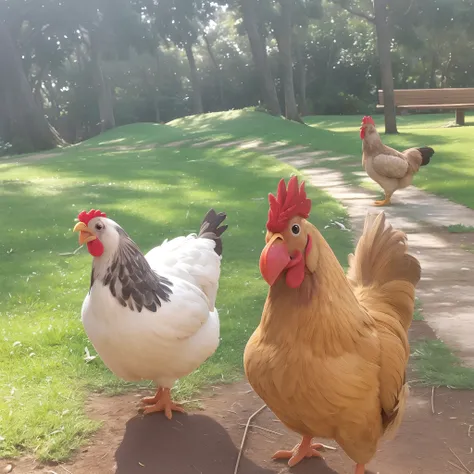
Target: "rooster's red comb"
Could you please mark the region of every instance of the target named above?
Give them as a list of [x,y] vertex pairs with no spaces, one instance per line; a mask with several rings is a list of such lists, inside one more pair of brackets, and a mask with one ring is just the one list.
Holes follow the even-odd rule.
[[92,209],[88,212],[84,211],[80,212],[78,216],[78,220],[86,225],[90,222],[91,219],[98,217],[107,217],[105,213],[104,213],[99,210]]
[[311,208],[311,200],[306,197],[306,193],[304,187],[305,185],[303,181],[298,188],[298,178],[294,176],[289,180],[287,189],[284,179],[280,179],[276,198],[273,194],[269,194],[269,201],[270,207],[268,215],[267,228],[270,232],[282,232],[285,228],[291,218],[298,216],[305,218],[309,216]]
[[364,116],[362,120],[362,124],[365,125],[370,124],[375,126],[375,123],[371,116]]

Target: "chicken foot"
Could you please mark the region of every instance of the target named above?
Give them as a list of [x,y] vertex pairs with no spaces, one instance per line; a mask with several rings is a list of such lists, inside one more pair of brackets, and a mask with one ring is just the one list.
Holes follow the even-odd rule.
[[[289,467],[293,467],[305,458],[316,457],[322,458],[322,455],[317,450],[325,447],[321,444],[317,443],[313,444],[311,443],[312,439],[310,436],[304,436],[300,444],[296,445],[292,450],[279,450],[273,455],[272,459],[289,459],[288,463]],[[356,474],[360,474],[357,471]]]
[[374,201],[374,205],[377,206],[383,206],[391,204],[391,195],[388,195],[386,193],[383,200]]
[[168,419],[172,419],[172,411],[180,412],[181,413],[186,413],[183,407],[179,404],[174,403],[171,399],[170,392],[170,388],[162,388],[160,387],[157,391],[154,397],[146,397],[141,400],[141,402],[148,406],[145,407],[143,411],[144,414],[148,414],[156,412],[160,412],[164,411],[165,415]]

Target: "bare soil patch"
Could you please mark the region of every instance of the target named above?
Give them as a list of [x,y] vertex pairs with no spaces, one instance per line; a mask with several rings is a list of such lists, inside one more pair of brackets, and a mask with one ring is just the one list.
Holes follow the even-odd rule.
[[[91,418],[101,421],[103,425],[88,445],[70,463],[46,466],[30,458],[13,461],[13,474],[194,474],[232,474],[246,423],[250,415],[264,405],[245,381],[233,385],[212,387],[202,399],[202,410],[183,415],[176,413],[170,422],[161,414],[143,416],[137,413],[137,403],[143,393],[111,397],[96,394],[90,398],[87,409]],[[471,436],[474,405],[474,393],[469,391],[457,391],[441,388],[435,390],[432,405],[432,387],[412,387],[405,417],[399,432],[394,440],[381,443],[376,457],[368,467],[368,474],[447,474],[463,472],[453,465],[462,466],[450,449],[454,452],[470,470],[474,470],[474,440]],[[322,440],[325,444],[338,447],[337,451],[326,451],[324,461],[309,458],[290,471],[285,462],[272,462],[271,457],[276,449],[293,447],[299,440],[297,435],[287,430],[269,410],[265,409],[252,423],[245,445],[239,470],[241,474],[353,474],[354,464],[332,440]],[[410,332],[410,339],[435,337],[433,332],[425,322],[414,322]],[[414,381],[417,375],[409,370],[408,379]],[[3,461],[1,469],[9,462]]]

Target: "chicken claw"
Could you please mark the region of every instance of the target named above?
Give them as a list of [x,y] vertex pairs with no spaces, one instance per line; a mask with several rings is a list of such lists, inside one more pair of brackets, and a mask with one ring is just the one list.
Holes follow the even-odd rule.
[[140,402],[146,405],[153,405],[157,403],[161,398],[163,392],[163,388],[159,388],[154,396],[150,397],[145,397],[140,400]]
[[385,198],[384,200],[378,201],[374,201],[374,205],[377,206],[383,206],[391,204],[391,199],[389,198]]
[[183,407],[179,404],[172,402],[170,394],[170,389],[164,388],[160,388],[154,397],[146,397],[141,400],[144,404],[148,405],[143,410],[143,414],[148,414],[156,412],[160,412],[164,411],[165,415],[168,419],[172,419],[172,411],[180,412],[181,413],[186,413]]
[[308,436],[304,436],[300,444],[296,445],[292,450],[282,450],[278,451],[273,455],[272,459],[289,459],[288,463],[289,467],[293,467],[305,458],[315,457],[324,458],[317,450],[325,447],[320,443],[311,444],[312,438]]

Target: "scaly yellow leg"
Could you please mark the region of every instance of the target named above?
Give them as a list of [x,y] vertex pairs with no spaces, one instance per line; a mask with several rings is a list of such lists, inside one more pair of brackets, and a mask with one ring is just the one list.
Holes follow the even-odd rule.
[[374,204],[376,206],[383,206],[391,204],[391,198],[386,196],[385,196],[384,200],[380,201],[375,201]]
[[170,392],[170,388],[160,388],[155,396],[156,397],[148,397],[141,400],[146,406],[143,411],[144,414],[148,414],[156,412],[164,412],[166,417],[171,420],[172,416],[172,411],[176,411],[181,413],[185,413],[185,411],[181,405],[174,403],[171,399]]
[[296,445],[292,450],[282,450],[278,451],[273,455],[272,459],[289,459],[288,463],[289,467],[293,467],[300,462],[305,458],[316,457],[322,458],[322,455],[316,450],[323,448],[323,445],[318,443],[312,444],[312,437],[304,436],[300,444]]

